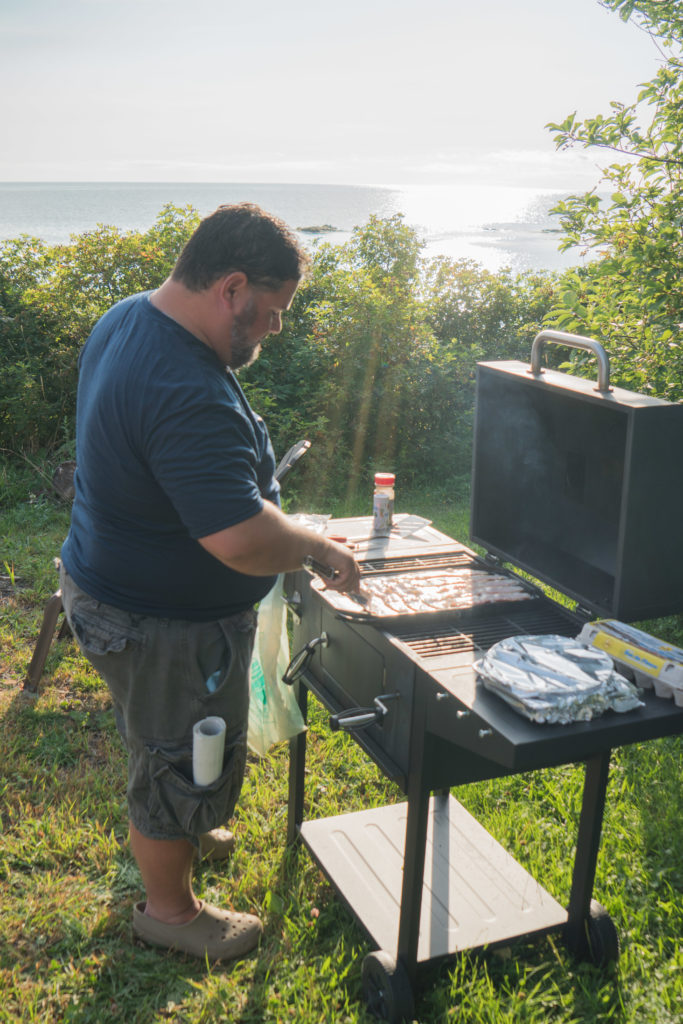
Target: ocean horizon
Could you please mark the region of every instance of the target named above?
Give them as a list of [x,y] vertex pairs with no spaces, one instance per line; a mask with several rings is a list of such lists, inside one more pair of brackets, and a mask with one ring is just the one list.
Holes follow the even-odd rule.
[[[401,213],[408,224],[415,228],[424,244],[424,255],[474,260],[494,272],[506,266],[514,271],[539,270],[557,271],[581,262],[578,252],[559,253],[559,222],[549,211],[568,192],[518,186],[462,185],[356,185],[163,182],[0,182],[0,241],[30,235],[56,245],[104,223],[125,230],[146,230],[152,225],[164,205],[191,206],[204,216],[222,203],[253,201],[286,220],[312,250],[322,241],[338,244],[349,239],[353,228],[366,223],[370,216],[388,217]],[[323,232],[312,230],[323,226],[332,228]]]

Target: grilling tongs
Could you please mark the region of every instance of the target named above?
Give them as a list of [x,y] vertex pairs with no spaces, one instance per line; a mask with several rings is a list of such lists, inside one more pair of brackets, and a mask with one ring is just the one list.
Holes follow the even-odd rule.
[[[330,566],[325,565],[310,555],[304,558],[303,563],[304,567],[319,576],[324,580],[332,580],[337,575],[337,571]],[[362,606],[365,607],[369,601],[369,597],[360,591],[349,592],[348,596]]]

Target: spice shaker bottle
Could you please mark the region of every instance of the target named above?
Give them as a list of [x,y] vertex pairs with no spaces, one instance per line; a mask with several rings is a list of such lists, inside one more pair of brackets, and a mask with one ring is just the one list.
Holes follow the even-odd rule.
[[374,477],[373,522],[373,533],[380,535],[388,535],[391,531],[394,503],[394,493],[395,475],[390,473],[376,473]]

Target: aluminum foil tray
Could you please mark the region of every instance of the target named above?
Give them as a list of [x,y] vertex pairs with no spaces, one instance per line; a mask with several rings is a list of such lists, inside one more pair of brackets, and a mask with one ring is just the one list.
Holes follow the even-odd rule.
[[484,687],[495,693],[521,714],[535,722],[565,724],[577,721],[588,721],[608,710],[626,712],[642,706],[636,687],[615,671],[612,660],[606,653],[586,646],[573,639],[557,635],[527,635],[507,638],[492,646],[483,659],[475,663],[475,669]]

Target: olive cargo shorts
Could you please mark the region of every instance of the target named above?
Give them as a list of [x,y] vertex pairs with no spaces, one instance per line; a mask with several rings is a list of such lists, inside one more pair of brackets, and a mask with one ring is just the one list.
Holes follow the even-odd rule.
[[[226,822],[232,814],[242,785],[246,756],[250,665],[256,625],[256,612],[252,609],[227,618],[205,623],[159,618],[131,613],[97,601],[82,591],[62,567],[60,575],[64,612],[81,649],[107,684],[113,699],[117,726],[128,750],[128,803],[130,820],[143,835],[153,839],[171,840],[185,838],[197,845],[199,835]],[[213,784],[203,787],[194,785],[192,767],[192,738],[195,722],[213,714],[226,720],[226,739],[223,772]]]

